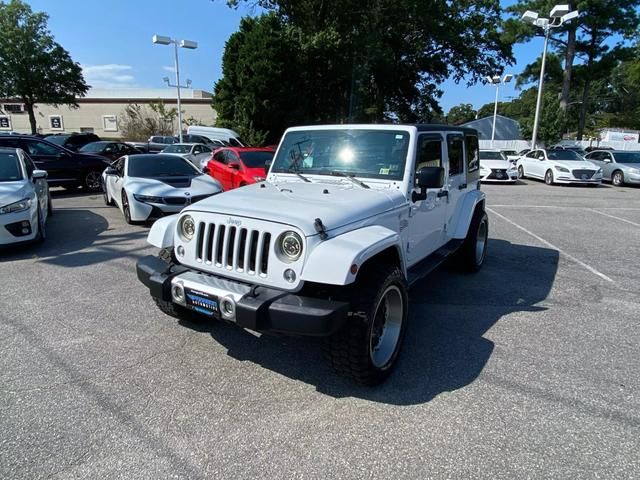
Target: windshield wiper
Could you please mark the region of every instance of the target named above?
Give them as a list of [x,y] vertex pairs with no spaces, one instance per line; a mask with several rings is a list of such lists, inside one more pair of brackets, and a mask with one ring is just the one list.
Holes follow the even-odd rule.
[[354,173],[350,175],[340,171],[331,171],[330,174],[332,176],[336,176],[343,177],[348,179],[355,184],[365,189],[369,189],[371,187],[370,186],[363,182],[355,178],[354,177]]
[[289,168],[288,171],[289,173],[293,173],[295,174],[304,181],[310,183],[311,183],[311,180],[304,176],[296,169],[293,168]]

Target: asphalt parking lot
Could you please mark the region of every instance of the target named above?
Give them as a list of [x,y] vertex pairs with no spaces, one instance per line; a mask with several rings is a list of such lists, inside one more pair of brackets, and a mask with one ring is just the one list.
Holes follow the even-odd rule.
[[223,324],[180,324],[159,312],[135,274],[135,259],[154,250],[145,243],[147,227],[126,225],[118,209],[105,207],[100,196],[56,194],[45,245],[0,251],[0,273],[3,284],[0,305],[0,478],[127,478],[632,478],[640,475],[640,188],[550,187],[532,180],[516,185],[482,186],[488,196],[491,236],[485,268],[476,275],[463,275],[443,266],[411,291],[412,309],[407,340],[398,369],[387,383],[376,389],[358,387],[334,375],[323,360],[318,340],[263,337]]

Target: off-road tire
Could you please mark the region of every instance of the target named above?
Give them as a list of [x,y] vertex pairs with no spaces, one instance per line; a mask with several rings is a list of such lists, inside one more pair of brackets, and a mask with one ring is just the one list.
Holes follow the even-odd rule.
[[612,185],[617,186],[615,187],[620,187],[624,186],[624,175],[622,171],[618,170],[617,170],[612,173],[611,177]]
[[[378,264],[362,270],[354,287],[351,302],[351,309],[345,325],[341,330],[327,339],[325,351],[332,367],[336,372],[361,384],[371,386],[382,383],[390,374],[395,366],[402,346],[407,324],[408,303],[407,282],[398,266]],[[402,304],[398,336],[388,360],[382,366],[376,366],[372,359],[373,355],[372,336],[376,314],[382,307],[383,297],[389,294],[393,295]]]
[[[466,238],[457,253],[458,264],[463,270],[470,273],[474,273],[480,270],[483,266],[486,255],[489,231],[489,224],[488,217],[484,209],[479,208],[475,212],[469,227]],[[482,242],[480,235],[484,238],[482,247],[478,245],[479,237]],[[477,248],[481,248],[482,252],[480,255]],[[481,230],[483,224],[484,226],[484,231]]]

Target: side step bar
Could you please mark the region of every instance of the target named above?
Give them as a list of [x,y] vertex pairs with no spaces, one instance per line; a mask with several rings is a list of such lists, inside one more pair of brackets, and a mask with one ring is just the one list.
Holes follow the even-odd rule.
[[409,286],[422,279],[434,270],[450,256],[458,250],[462,245],[464,241],[463,239],[453,239],[445,245],[408,269],[407,276]]

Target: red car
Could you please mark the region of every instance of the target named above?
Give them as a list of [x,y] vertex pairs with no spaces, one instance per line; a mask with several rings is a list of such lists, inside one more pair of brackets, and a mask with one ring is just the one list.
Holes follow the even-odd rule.
[[221,183],[225,191],[246,185],[259,182],[265,180],[265,164],[272,161],[275,150],[270,148],[226,147],[215,150],[204,171]]

